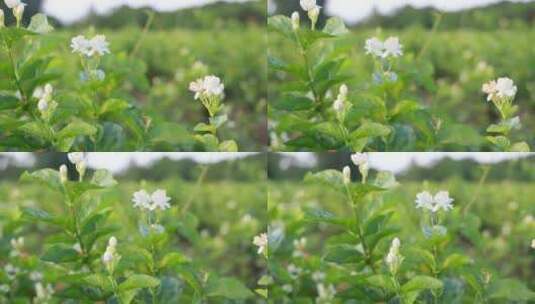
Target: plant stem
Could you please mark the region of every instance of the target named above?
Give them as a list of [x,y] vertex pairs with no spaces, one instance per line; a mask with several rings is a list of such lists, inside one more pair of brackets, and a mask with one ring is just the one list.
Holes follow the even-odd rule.
[[322,106],[322,99],[318,92],[315,89],[313,85],[313,76],[311,66],[310,66],[308,58],[306,54],[306,51],[296,31],[294,31],[295,37],[298,44],[299,45],[300,53],[304,61],[305,67],[306,72],[307,72],[309,88],[312,92],[317,111],[322,115],[324,114],[321,112]]
[[363,247],[363,249],[365,257],[365,261],[368,266],[372,269],[373,273],[376,273],[376,270],[372,262],[371,257],[372,252],[369,249],[365,240],[362,229],[361,222],[361,221],[357,207],[350,192],[348,185],[345,185],[346,193],[351,204],[352,211],[354,217],[357,222],[357,235]]
[[208,170],[208,166],[202,166],[201,168],[201,172],[198,177],[195,186],[194,190],[192,191],[190,196],[188,200],[184,205],[179,215],[182,216],[188,211],[193,201],[197,195],[204,180],[206,176]]

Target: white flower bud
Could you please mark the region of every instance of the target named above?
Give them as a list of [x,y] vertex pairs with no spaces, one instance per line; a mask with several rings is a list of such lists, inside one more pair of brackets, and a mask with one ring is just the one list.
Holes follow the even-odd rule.
[[44,112],[48,109],[49,105],[47,100],[43,98],[44,99],[40,99],[37,105],[38,109],[40,112]]
[[339,89],[339,94],[345,97],[347,96],[348,92],[348,88],[346,84],[342,84]]
[[21,21],[24,13],[25,5],[26,4],[21,3],[20,4],[16,6],[13,10],[13,13],[17,21],[20,22],[20,19]]
[[67,166],[64,164],[60,166],[59,170],[61,183],[65,183],[68,179],[68,173]]
[[534,238],[531,242],[531,248],[535,249],[535,240]]
[[116,247],[117,243],[117,239],[114,236],[110,237],[110,238],[108,242],[108,246],[112,247]]
[[345,166],[343,169],[342,174],[343,172],[343,181],[346,185],[350,183],[351,181],[351,171],[349,166]]
[[299,29],[300,25],[300,17],[298,12],[296,11],[292,13],[291,18],[292,23],[292,27],[294,31]]
[[86,170],[86,162],[84,161],[82,161],[76,164],[76,168],[79,174],[81,180],[85,174]]
[[313,24],[312,28],[314,28],[316,23],[317,23],[320,12],[320,8],[321,7],[317,6],[312,9],[308,11],[308,15],[310,20],[311,20],[312,26]]

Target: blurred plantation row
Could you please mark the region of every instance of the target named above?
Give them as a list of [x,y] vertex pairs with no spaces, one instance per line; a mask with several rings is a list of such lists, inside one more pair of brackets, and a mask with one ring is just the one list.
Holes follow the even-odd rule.
[[[438,31],[429,31],[423,28],[415,27],[402,30],[373,29],[360,29],[339,37],[335,42],[336,48],[328,57],[335,60],[342,59],[339,73],[347,77],[346,82],[351,91],[359,94],[369,89],[375,63],[365,54],[364,46],[366,39],[376,36],[381,37],[398,36],[403,46],[404,54],[396,65],[395,69],[404,73],[392,90],[400,99],[415,100],[432,114],[432,124],[414,122],[417,128],[433,128],[440,134],[441,150],[467,151],[485,151],[491,149],[483,136],[488,125],[498,121],[499,117],[481,91],[482,84],[489,80],[499,77],[509,77],[514,80],[519,92],[514,103],[519,107],[519,115],[523,125],[518,136],[532,145],[535,139],[531,130],[535,128],[532,117],[535,113],[535,76],[533,68],[535,55],[534,49],[523,41],[533,40],[535,34],[531,29],[511,30],[482,31],[467,29],[443,29],[438,25]],[[268,93],[270,100],[277,100],[291,77],[270,69]],[[283,41],[277,34],[270,35],[270,43],[269,52],[287,58],[299,59],[299,55],[292,51],[291,44]],[[411,144],[407,143],[399,147],[401,151],[415,149]],[[365,100],[354,100],[355,104],[368,102]]]
[[[209,143],[200,141],[194,132],[206,132],[195,127],[209,120],[209,115],[199,101],[194,99],[195,93],[189,90],[189,83],[208,75],[214,75],[220,78],[224,86],[223,108],[219,110],[222,117],[228,117],[225,126],[218,131],[218,136],[236,141],[239,151],[261,151],[266,144],[265,115],[267,82],[264,56],[265,50],[264,24],[265,8],[260,1],[250,1],[245,3],[229,3],[223,2],[171,12],[156,12],[145,9],[120,8],[109,15],[100,16],[92,14],[76,24],[62,25],[56,20],[50,22],[57,28],[52,32],[32,41],[31,51],[16,51],[22,55],[29,54],[33,57],[46,59],[43,69],[50,73],[48,81],[56,88],[56,98],[61,110],[74,117],[81,106],[76,94],[82,90],[79,58],[70,48],[71,40],[74,36],[104,34],[109,42],[111,53],[102,59],[101,66],[107,84],[98,89],[98,94],[126,101],[138,115],[135,119],[120,126],[128,131],[121,132],[105,127],[103,139],[98,145],[98,150],[107,151],[153,150],[160,151],[174,151],[213,150]],[[150,138],[143,147],[133,145],[131,137],[138,138],[143,136]],[[25,16],[39,10],[39,1],[27,8]],[[7,55],[2,52],[0,58],[7,63]],[[19,150],[34,150],[29,148],[19,148]],[[235,48],[247,44],[246,48]],[[8,18],[8,24],[14,23]]]
[[[360,184],[361,176],[355,173],[347,189],[358,189],[358,204],[347,204],[343,191],[336,191],[337,184],[342,189],[341,181],[342,173],[336,164],[343,162],[349,164],[349,155],[335,154],[319,154],[319,164],[310,170],[305,180],[283,181],[270,178],[268,208],[270,227],[274,245],[270,247],[270,269],[276,283],[271,286],[270,292],[272,303],[291,303],[296,301],[326,303],[345,303],[357,298],[364,303],[388,302],[401,303],[531,303],[535,297],[533,247],[535,227],[532,183],[515,179],[513,169],[500,179],[491,181],[479,167],[461,168],[467,162],[459,162],[450,169],[451,174],[440,181],[429,180],[421,176],[417,179],[407,178],[403,175],[396,176],[396,181],[383,172],[372,171],[368,177],[372,182]],[[453,201],[453,210],[435,213],[445,232],[433,254],[421,249],[435,240],[426,233],[426,213],[415,206],[416,195],[424,191],[440,191],[448,191]],[[401,241],[399,269],[393,271],[403,286],[401,290],[406,293],[414,285],[424,290],[409,300],[390,285],[389,271],[391,247],[390,242],[394,237]],[[356,224],[352,219],[356,212],[365,234],[371,234],[362,240],[346,231]],[[531,159],[520,162],[525,171],[535,171],[535,162]],[[366,252],[366,243],[374,249],[369,268],[362,250]],[[518,163],[509,162],[491,167],[491,171],[499,171],[508,166],[516,168]],[[441,265],[439,270],[425,266],[429,259]],[[422,273],[440,280],[424,279]],[[473,177],[465,178],[465,171],[471,171]],[[438,166],[428,169],[428,173],[442,168]],[[478,284],[484,287],[478,291]]]
[[[144,211],[133,206],[133,193],[140,190],[166,189],[170,200],[170,209],[158,211],[158,226],[165,230],[165,244],[160,254],[156,255],[161,261],[159,265],[170,265],[166,270],[162,267],[158,274],[151,274],[159,280],[158,292],[151,297],[147,289],[138,291],[136,296],[120,302],[151,303],[201,303],[198,297],[202,289],[203,297],[209,297],[208,303],[229,303],[229,298],[236,303],[255,303],[261,301],[260,296],[253,294],[266,263],[258,256],[256,247],[252,243],[253,237],[266,230],[266,215],[265,204],[266,190],[265,179],[261,176],[240,179],[244,172],[259,172],[265,161],[254,157],[239,160],[242,173],[236,171],[237,179],[230,174],[218,175],[217,171],[222,170],[228,172],[237,165],[231,162],[211,165],[201,165],[186,161],[164,161],[142,171],[154,173],[140,177],[135,173],[142,169],[134,169],[128,174],[113,176],[117,183],[105,189],[93,189],[90,195],[81,195],[80,208],[84,212],[97,212],[106,215],[107,219],[100,218],[96,223],[99,236],[93,247],[92,267],[79,267],[78,263],[65,255],[49,260],[51,248],[60,243],[70,244],[68,238],[60,236],[59,227],[45,220],[28,217],[27,210],[40,210],[41,215],[46,214],[66,218],[70,216],[62,195],[46,187],[46,182],[40,183],[25,178],[21,181],[4,178],[8,175],[19,175],[13,170],[3,170],[0,182],[0,261],[1,299],[10,303],[62,303],[71,299],[88,303],[107,298],[99,290],[106,290],[104,282],[90,279],[98,275],[103,263],[101,259],[106,241],[112,234],[118,241],[118,252],[121,256],[117,272],[123,272],[125,268],[139,272],[143,267],[145,250],[149,250],[149,239],[143,230]],[[66,158],[63,154],[47,154],[42,156],[28,172],[38,172],[40,167],[56,168],[50,165]],[[173,166],[174,174],[168,168],[164,176],[157,176],[163,164]],[[74,187],[77,174],[72,169],[67,187]],[[25,239],[19,249],[14,249],[12,239]],[[48,286],[44,293],[38,290],[37,284]],[[58,250],[56,255],[72,250],[69,244],[68,249]],[[13,264],[17,268],[13,277],[9,269]],[[86,176],[97,175],[90,169]],[[0,159],[0,167],[5,164],[4,159]],[[79,285],[84,276],[87,281]],[[36,273],[41,274],[35,282]],[[72,270],[66,275],[67,268]]]

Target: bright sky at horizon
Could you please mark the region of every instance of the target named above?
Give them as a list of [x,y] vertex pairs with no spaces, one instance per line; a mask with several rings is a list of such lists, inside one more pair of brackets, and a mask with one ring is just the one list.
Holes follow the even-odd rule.
[[[504,1],[505,0],[351,0],[351,4],[349,0],[329,0],[326,9],[329,14],[343,18],[346,22],[354,23],[360,21],[368,16],[376,9],[383,14],[389,14],[402,7],[409,4],[415,7],[419,8],[431,6],[441,10],[452,11],[476,7]],[[534,0],[508,0],[511,2],[531,2]]]
[[49,15],[57,18],[63,22],[69,23],[74,22],[86,16],[92,9],[98,13],[101,14],[109,12],[114,9],[123,5],[128,5],[132,7],[144,7],[149,6],[157,10],[164,11],[172,11],[183,8],[203,5],[219,1],[234,2],[241,2],[252,1],[250,0],[75,0],[44,0],[44,12]]

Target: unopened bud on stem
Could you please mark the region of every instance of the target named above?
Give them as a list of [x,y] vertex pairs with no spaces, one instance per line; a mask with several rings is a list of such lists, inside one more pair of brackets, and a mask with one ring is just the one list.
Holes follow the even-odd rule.
[[291,18],[292,23],[292,27],[294,31],[298,30],[300,26],[300,17],[298,12],[296,11],[292,13]]
[[345,166],[343,169],[342,174],[343,172],[343,180],[344,184],[349,185],[351,181],[351,171],[349,166]]
[[60,166],[59,170],[61,183],[63,183],[67,182],[68,178],[68,175],[67,166],[64,164]]

